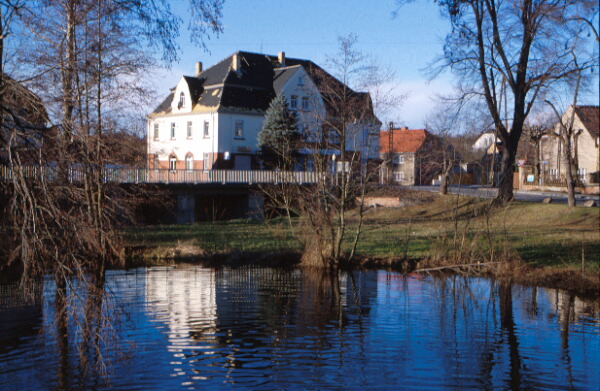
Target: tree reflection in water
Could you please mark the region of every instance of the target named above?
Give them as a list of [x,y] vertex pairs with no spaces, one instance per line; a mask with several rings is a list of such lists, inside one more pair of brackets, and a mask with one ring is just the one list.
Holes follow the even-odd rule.
[[[33,380],[56,389],[230,389],[234,386],[247,389],[374,389],[545,389],[555,387],[584,389],[600,381],[600,377],[592,370],[600,361],[589,351],[599,343],[597,331],[600,320],[598,308],[562,293],[538,288],[527,288],[481,278],[467,278],[459,275],[441,276],[405,275],[383,271],[325,272],[314,270],[259,268],[211,268],[183,266],[110,272],[107,278],[89,276],[84,280],[67,280],[63,288],[47,282],[44,320],[46,335],[57,333],[52,339],[43,336],[35,343],[20,345],[24,359],[0,352],[0,388],[19,389],[27,382],[7,382],[8,378]],[[27,366],[24,360],[31,355],[37,364]],[[131,360],[121,360],[124,354]]]
[[60,277],[54,278],[54,300],[51,315],[54,319],[48,319],[47,333],[54,336],[57,346],[57,354],[56,389],[61,390],[96,388],[101,385],[110,385],[111,367],[113,363],[108,357],[108,351],[116,359],[126,356],[126,345],[118,344],[118,334],[115,328],[123,320],[118,320],[123,314],[119,313],[120,307],[106,298],[109,294],[106,283],[106,272],[100,263],[99,266],[78,278],[65,278]]

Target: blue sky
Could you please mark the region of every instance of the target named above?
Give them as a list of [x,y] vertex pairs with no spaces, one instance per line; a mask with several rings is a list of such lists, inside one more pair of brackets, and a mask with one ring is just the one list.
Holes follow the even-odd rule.
[[[179,42],[182,48],[181,59],[162,75],[159,90],[160,98],[166,95],[169,87],[175,86],[182,75],[193,75],[196,61],[202,61],[205,69],[239,50],[277,55],[282,50],[289,57],[309,59],[326,68],[326,58],[336,53],[338,49],[338,36],[354,33],[359,37],[357,49],[376,61],[382,67],[391,67],[395,72],[395,80],[390,80],[389,85],[399,94],[407,95],[403,105],[392,111],[384,121],[392,120],[397,124],[417,128],[425,126],[424,117],[435,103],[431,99],[435,94],[450,91],[450,80],[441,77],[430,84],[421,70],[442,53],[442,40],[449,27],[448,21],[441,18],[438,6],[431,1],[420,1],[416,4],[410,4],[400,9],[394,18],[393,12],[396,8],[395,1],[321,0],[288,1],[284,0],[226,0],[223,11],[223,33],[206,41],[209,52],[191,44],[184,31]],[[174,11],[181,15],[187,14],[187,0],[174,0]]]
[[[207,51],[191,44],[186,31],[182,31],[179,43],[182,48],[180,61],[152,79],[159,94],[156,104],[167,95],[169,89],[177,84],[182,75],[193,75],[196,61],[202,61],[205,69],[239,50],[275,55],[282,50],[289,57],[309,59],[327,69],[326,59],[338,51],[338,37],[355,33],[359,40],[356,48],[379,64],[383,68],[390,67],[395,73],[395,78],[389,81],[387,87],[393,87],[395,93],[406,96],[402,105],[392,110],[387,115],[377,114],[383,122],[394,121],[396,125],[417,128],[426,127],[426,115],[436,107],[436,96],[450,94],[452,90],[452,79],[448,72],[430,81],[423,70],[442,54],[443,40],[450,27],[450,22],[441,16],[439,6],[432,0],[418,0],[401,8],[396,7],[396,0],[307,0],[301,1],[277,0],[225,0],[222,19],[224,30],[219,36],[212,36],[206,40]],[[172,0],[175,12],[185,18],[188,13],[188,0]],[[596,85],[591,93],[581,97],[580,104],[598,104],[598,89]],[[148,107],[147,113],[151,112],[154,107]]]

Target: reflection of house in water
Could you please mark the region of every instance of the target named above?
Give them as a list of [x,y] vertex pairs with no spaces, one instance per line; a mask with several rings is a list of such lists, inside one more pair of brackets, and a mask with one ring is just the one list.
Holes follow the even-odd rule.
[[168,338],[172,348],[185,347],[191,343],[196,343],[200,341],[210,344],[215,343],[216,317],[215,272],[209,269],[201,268],[183,267],[185,268],[168,268],[163,270],[148,269],[146,280],[146,296],[148,312],[160,321],[164,322],[169,329]]
[[148,269],[146,280],[146,298],[148,311],[155,320],[167,326],[166,336],[169,342],[169,350],[179,362],[188,359],[196,376],[207,376],[215,367],[231,369],[266,360],[276,350],[286,351],[300,343],[304,346],[310,340],[321,347],[320,340],[325,341],[333,328],[341,328],[358,323],[360,317],[368,314],[376,297],[377,273],[367,272],[331,274],[320,271],[303,271],[295,269],[257,268],[249,267],[213,270],[199,267]]
[[581,316],[585,316],[587,321],[594,322],[600,312],[600,303],[592,301],[585,301],[566,291],[553,289],[545,289],[550,300],[555,310],[560,322],[577,322]]
[[[43,308],[41,300],[34,300],[21,292],[17,284],[13,285],[0,285],[0,354],[7,353],[28,339],[27,337],[33,337],[37,336],[42,326]],[[41,285],[35,296],[39,298],[41,295]]]

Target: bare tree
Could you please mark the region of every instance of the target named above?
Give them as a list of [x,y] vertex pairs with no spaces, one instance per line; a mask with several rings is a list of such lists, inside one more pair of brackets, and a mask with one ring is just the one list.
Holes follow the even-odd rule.
[[[513,181],[515,157],[525,121],[538,99],[550,85],[576,72],[576,67],[569,54],[572,49],[571,42],[584,34],[590,25],[580,18],[596,11],[597,2],[590,0],[575,1],[535,0],[502,1],[492,0],[453,0],[438,2],[452,23],[452,30],[446,38],[445,53],[441,61],[442,68],[451,68],[459,78],[464,97],[472,96],[483,98],[503,147],[502,160],[497,201],[505,204],[513,198]],[[503,118],[501,97],[503,84],[507,86],[508,96],[506,103],[512,105],[507,118]]]
[[[313,101],[315,109],[312,113],[314,117],[309,122],[315,125],[304,131],[304,149],[311,151],[308,158],[315,170],[321,174],[315,186],[292,186],[284,184],[266,189],[267,197],[279,208],[287,210],[287,215],[298,215],[305,229],[295,231],[305,249],[303,261],[305,265],[321,267],[337,267],[342,262],[352,260],[362,231],[363,198],[367,182],[374,171],[367,170],[367,154],[374,135],[379,135],[379,122],[373,112],[373,107],[369,94],[355,91],[349,86],[355,81],[362,80],[359,76],[370,68],[362,54],[355,49],[357,36],[340,37],[340,50],[335,56],[331,56],[329,63],[335,77],[313,64],[309,64],[307,70],[318,89],[314,94]],[[354,208],[357,213],[350,213]]]
[[557,132],[553,130],[549,132],[552,137],[558,138],[562,147],[563,155],[562,157],[565,164],[565,173],[567,185],[568,204],[570,208],[576,206],[575,193],[575,188],[578,182],[577,171],[578,173],[577,147],[580,130],[574,127],[574,123],[576,115],[577,99],[581,77],[578,75],[575,89],[573,101],[570,112],[563,116],[561,116],[553,103],[547,100],[546,102],[550,105],[556,116],[558,121]]
[[[2,239],[9,263],[20,265],[22,286],[26,288],[35,280],[48,273],[53,273],[56,285],[58,330],[61,338],[68,338],[68,286],[74,278],[86,282],[90,299],[85,318],[80,325],[86,339],[98,335],[104,290],[105,269],[122,261],[122,252],[117,227],[126,212],[130,196],[120,187],[104,181],[105,166],[112,158],[107,150],[119,125],[119,116],[114,113],[145,92],[137,84],[138,77],[155,63],[154,57],[159,51],[165,61],[176,59],[178,49],[175,40],[181,20],[170,12],[168,3],[160,1],[141,2],[136,0],[33,0],[28,2],[8,1],[0,3],[3,16],[8,10],[18,17],[20,34],[31,40],[27,46],[10,48],[17,51],[18,67],[15,72],[33,87],[37,87],[50,114],[43,118],[53,126],[41,129],[43,141],[33,148],[20,148],[20,140],[37,139],[31,126],[24,126],[35,114],[10,112],[23,100],[36,101],[25,108],[44,107],[39,97],[24,87],[11,89],[19,95],[2,93],[0,97],[1,117],[10,121],[2,122],[2,135],[20,132],[22,137],[2,138],[2,151],[10,170],[10,183],[2,183],[9,202],[3,206]],[[198,6],[203,20],[191,28],[200,40],[203,32],[220,30],[221,0],[190,0],[191,6]],[[104,365],[96,350],[97,365]],[[43,117],[46,111],[40,109],[36,116]],[[2,34],[2,49],[7,35]]]
[[438,138],[439,142],[435,149],[431,149],[431,155],[428,161],[438,166],[441,180],[439,193],[445,196],[448,192],[448,186],[452,172],[460,161],[460,156],[456,148],[453,147],[452,141],[452,136],[457,133],[458,128],[457,119],[457,113],[452,111],[449,106],[444,107],[440,105],[436,111],[427,119],[426,127]]

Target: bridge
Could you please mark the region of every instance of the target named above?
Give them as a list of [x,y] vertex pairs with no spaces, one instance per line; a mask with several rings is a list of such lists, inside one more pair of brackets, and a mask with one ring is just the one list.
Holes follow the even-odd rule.
[[[243,184],[247,185],[264,184],[278,184],[282,183],[297,184],[314,184],[318,182],[320,173],[308,171],[247,170],[185,170],[124,168],[116,167],[104,167],[102,174],[103,182],[107,183],[128,184],[231,184]],[[25,178],[43,180],[50,182],[56,181],[58,177],[58,168],[54,166],[27,166],[18,168]],[[68,168],[68,178],[71,183],[82,183],[86,171],[75,165]],[[0,166],[0,180],[9,181],[15,176],[15,169],[5,166]]]
[[[147,211],[149,221],[187,223],[205,219],[236,217],[260,216],[263,209],[263,198],[262,193],[255,191],[256,186],[272,184],[290,184],[305,185],[316,184],[322,177],[323,173],[304,171],[251,170],[186,170],[152,169],[108,167],[102,169],[102,182],[124,186],[151,184],[159,186],[169,193],[175,202],[175,207],[170,209]],[[58,180],[58,166],[29,166],[14,168],[0,166],[0,181],[9,182],[14,179],[16,174],[31,180],[54,182]],[[68,167],[68,181],[74,184],[83,183],[85,172],[82,166],[75,164]]]

